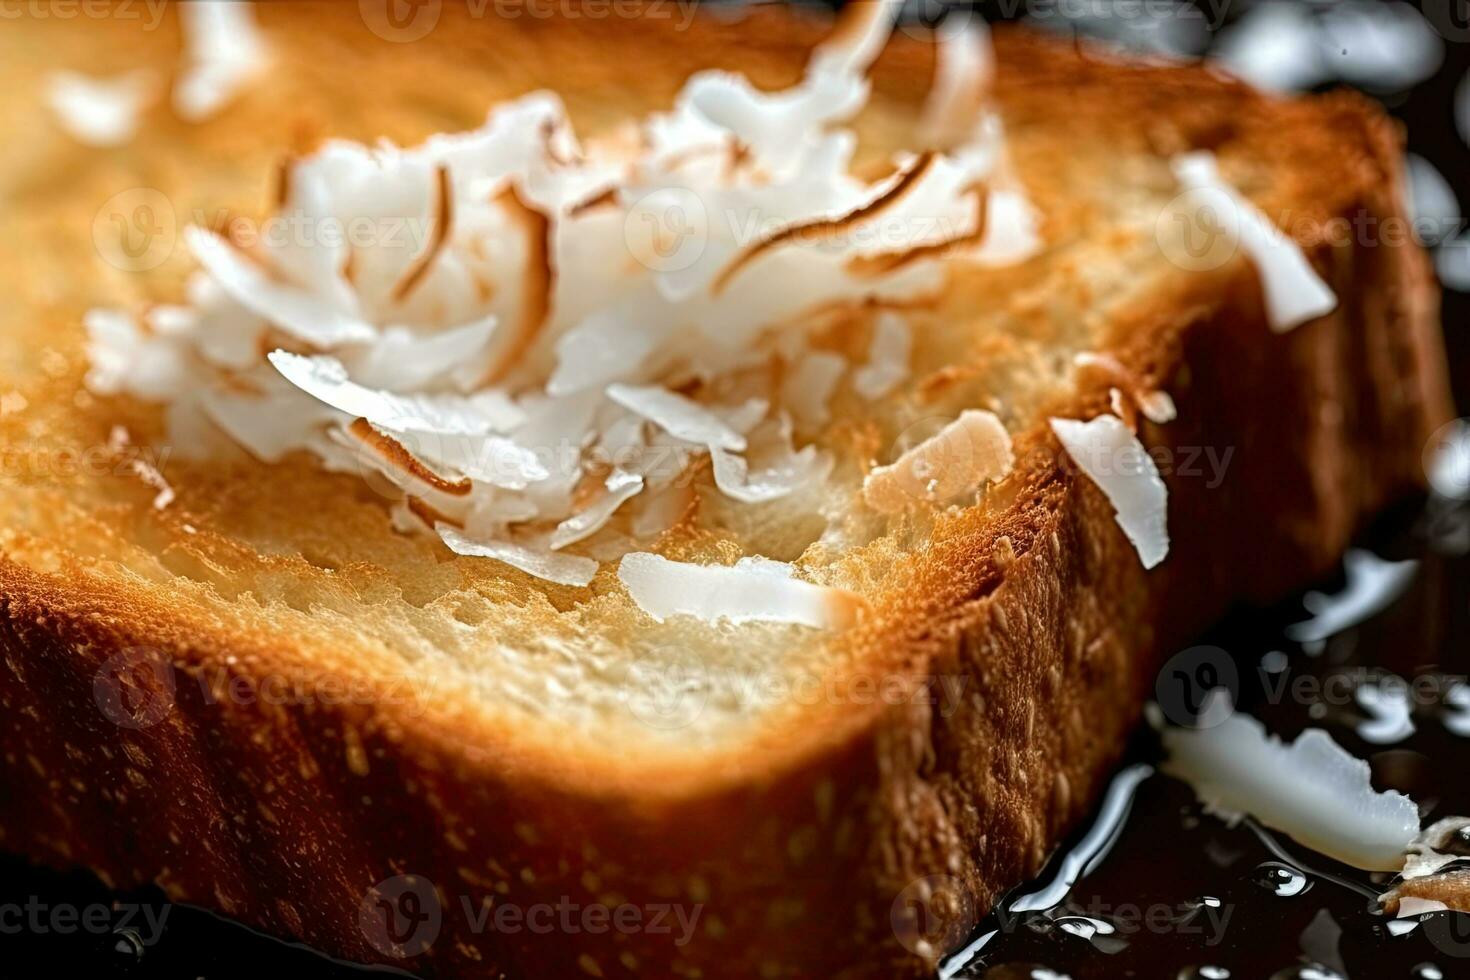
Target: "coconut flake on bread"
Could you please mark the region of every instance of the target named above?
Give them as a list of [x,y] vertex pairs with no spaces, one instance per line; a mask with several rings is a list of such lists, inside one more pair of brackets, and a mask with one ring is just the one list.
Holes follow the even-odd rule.
[[852,386],[864,399],[875,400],[888,394],[909,376],[912,348],[912,333],[906,321],[896,314],[884,310],[875,317],[873,336],[869,347],[867,364],[853,371]]
[[1297,242],[1280,231],[1266,215],[1220,176],[1213,153],[1202,151],[1176,156],[1170,164],[1182,187],[1199,194],[1198,208],[1212,207],[1216,217],[1226,222],[1226,232],[1237,236],[1240,244],[1256,267],[1265,299],[1268,321],[1275,332],[1286,332],[1305,322],[1327,314],[1337,307],[1337,297],[1311,265]]
[[1014,462],[1011,439],[998,417],[989,411],[967,410],[936,434],[907,450],[893,464],[877,467],[868,473],[863,486],[863,497],[868,506],[881,513],[895,513],[920,502],[941,502],[978,488],[986,482],[1000,479],[1010,472]]
[[742,558],[732,566],[702,565],[673,561],[646,552],[624,555],[617,574],[638,607],[660,622],[674,615],[688,615],[709,622],[724,620],[737,624],[756,621],[794,624],[816,628],[840,628],[851,624],[862,604],[855,594],[797,579],[792,565],[760,558]]
[[[950,49],[931,115],[949,130],[943,145],[894,156],[887,177],[853,172],[858,137],[843,126],[869,99],[867,70],[886,41],[897,6],[890,1],[852,6],[794,87],[770,93],[727,71],[692,76],[670,110],[581,143],[558,96],[540,91],[495,108],[475,131],[436,135],[414,148],[332,141],[281,168],[278,198],[285,225],[244,244],[197,226],[184,233],[200,268],[166,331],[111,310],[89,315],[94,386],[198,409],[174,412],[270,461],[304,450],[333,471],[379,473],[405,496],[393,509],[396,526],[434,529],[453,551],[494,558],[561,584],[591,580],[586,554],[616,554],[681,520],[698,499],[680,478],[709,456],[715,493],[755,506],[818,484],[832,471],[833,454],[810,441],[829,422],[830,401],[851,365],[802,327],[819,311],[878,309],[867,363],[852,374],[852,387],[866,399],[886,396],[908,375],[909,327],[884,307],[925,302],[946,285],[949,258],[1011,263],[1036,250],[1035,217],[1020,191],[999,181],[1005,151],[998,116],[983,109],[990,59],[984,31]],[[233,98],[266,57],[249,11],[203,3],[185,12],[186,68],[174,93],[181,112],[194,119]],[[879,509],[901,509],[897,495],[939,501],[976,488],[1010,468],[1009,439],[992,415],[965,413],[963,465],[918,482],[895,471],[869,477]],[[943,443],[921,450],[904,465],[922,468]],[[698,247],[686,256],[679,244],[692,234]]]
[[1190,783],[1209,810],[1231,820],[1247,814],[1336,860],[1370,871],[1398,871],[1404,866],[1406,853],[1419,834],[1420,820],[1416,803],[1397,791],[1375,792],[1368,763],[1351,755],[1321,729],[1307,729],[1289,746],[1267,732],[1261,721],[1235,712],[1217,726],[1203,729],[1166,728],[1162,736],[1169,758],[1162,769]]
[[48,77],[46,99],[64,130],[79,142],[96,147],[118,146],[129,141],[137,131],[140,116],[157,89],[157,78],[153,72],[141,69],[110,77],[96,78],[74,72],[57,72]]
[[1116,521],[1134,547],[1144,567],[1149,570],[1164,560],[1169,548],[1167,525],[1167,489],[1154,462],[1137,437],[1120,418],[1105,413],[1085,422],[1057,417],[1050,420],[1050,427],[1070,456],[1107,498],[1114,508]]
[[257,26],[251,4],[230,2],[196,2],[179,4],[179,15],[184,47],[182,69],[173,89],[173,105],[179,116],[191,122],[201,121],[218,112],[267,67],[266,44]]

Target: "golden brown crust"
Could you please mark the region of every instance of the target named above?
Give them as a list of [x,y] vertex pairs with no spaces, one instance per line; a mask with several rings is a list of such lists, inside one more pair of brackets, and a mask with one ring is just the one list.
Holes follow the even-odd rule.
[[[902,677],[911,695],[950,679],[964,685],[951,702],[824,706],[792,730],[700,757],[611,761],[607,750],[512,728],[452,685],[424,689],[382,651],[339,648],[323,635],[287,635],[243,627],[222,603],[179,604],[175,593],[92,574],[82,557],[39,570],[6,557],[0,564],[0,699],[8,726],[0,772],[0,845],[49,862],[89,866],[119,886],[157,880],[169,893],[352,959],[400,963],[432,976],[922,976],[930,959],[901,943],[894,921],[918,880],[944,875],[962,883],[977,911],[1033,871],[1091,804],[1150,687],[1155,661],[1238,598],[1269,599],[1327,569],[1366,515],[1419,483],[1419,447],[1448,410],[1431,277],[1417,248],[1356,243],[1308,249],[1343,301],[1335,314],[1280,337],[1266,330],[1256,278],[1242,261],[1175,282],[1113,317],[1110,348],[1142,382],[1174,394],[1180,419],[1164,427],[1143,422],[1142,439],[1181,463],[1195,449],[1233,450],[1225,481],[1169,472],[1171,557],[1145,574],[1103,500],[1038,425],[1016,440],[1020,467],[989,507],[944,519],[914,586],[869,623],[855,673]],[[1062,99],[1069,124],[1168,150],[1210,145],[1255,177],[1242,188],[1268,209],[1293,209],[1310,223],[1336,216],[1398,217],[1399,139],[1379,113],[1345,95],[1309,102],[1271,102],[1195,69],[1126,67],[1025,35],[1006,33],[1000,42],[1001,84],[1011,126],[1054,124]],[[790,79],[818,29],[701,25],[663,45],[668,71],[630,72],[585,55],[627,22],[521,23],[523,46],[498,39],[511,71],[542,78],[546,61],[590,65],[580,82],[621,87],[606,102],[665,100],[685,72],[708,63],[741,64],[766,85]],[[689,944],[673,932],[475,931],[465,914],[486,899],[507,906],[678,905],[701,916]],[[399,962],[371,926],[371,887],[395,875],[417,875],[437,887],[443,930],[425,951]],[[879,91],[910,94],[926,86],[927,47],[895,44],[878,68]],[[311,7],[285,26],[320,40],[341,37],[340,13]],[[457,80],[488,43],[470,34],[448,47],[443,79]],[[1105,384],[1070,394],[1054,413],[1085,416],[1108,404]],[[406,139],[419,116],[390,107],[348,129],[380,124]]]

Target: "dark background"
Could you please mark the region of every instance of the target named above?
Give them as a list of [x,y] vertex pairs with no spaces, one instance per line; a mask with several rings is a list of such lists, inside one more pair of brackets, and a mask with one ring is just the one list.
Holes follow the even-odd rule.
[[[1166,10],[1160,0],[1003,0],[975,5],[991,21],[1029,17],[1046,30],[1093,35],[1140,50],[1190,56],[1207,53],[1217,43],[1249,53],[1254,46],[1292,42],[1314,57],[1283,59],[1298,68],[1314,58],[1319,69],[1300,78],[1310,89],[1325,90],[1348,78],[1368,87],[1405,126],[1409,150],[1435,167],[1458,202],[1425,191],[1436,182],[1421,177],[1418,196],[1431,203],[1438,227],[1428,242],[1445,281],[1470,291],[1470,235],[1463,235],[1459,201],[1470,200],[1470,150],[1460,130],[1470,133],[1470,4],[1460,0],[1424,0],[1418,5],[1395,3],[1381,21],[1396,28],[1362,29],[1376,20],[1365,7],[1281,0],[1306,14],[1294,20],[1295,40],[1283,29],[1259,29],[1262,3],[1199,4],[1200,18],[1180,15],[1181,4],[1160,20],[1149,21],[1142,13]],[[48,906],[106,906],[107,929],[60,934],[20,928],[0,919],[0,976],[32,975],[40,970],[75,970],[89,976],[134,976],[159,980],[249,977],[280,971],[325,979],[387,973],[334,963],[310,951],[273,940],[193,907],[171,906],[157,889],[115,894],[84,872],[59,873],[33,868],[21,860],[0,857],[0,907],[38,901]],[[1020,929],[995,939],[963,976],[1027,977],[1033,955],[1081,980],[1083,976],[1180,977],[1175,961],[1203,962],[1173,939],[1134,943],[1131,954],[1115,956],[1087,949],[1088,958]],[[1141,795],[1117,854],[1087,884],[1097,892],[1134,888],[1129,875],[1168,880],[1168,874],[1155,874],[1171,849],[1183,854],[1200,844],[1179,824],[1176,813],[1192,801],[1183,788],[1155,778]],[[1353,976],[1432,976],[1414,972],[1420,946],[1427,963],[1438,950],[1419,939],[1401,955],[1391,940],[1352,929],[1354,911],[1338,912],[1347,934],[1344,961],[1374,964]],[[1287,926],[1274,907],[1255,896],[1239,898],[1254,926],[1234,932],[1228,953],[1236,958],[1294,945],[1300,926]],[[1464,324],[1470,295],[1447,287],[1444,299],[1445,331],[1459,404],[1470,405],[1470,344]],[[1215,633],[1247,648],[1260,631],[1274,629],[1272,617],[1255,615],[1224,625]],[[157,941],[143,919],[124,924],[125,908],[114,903],[149,906],[156,916],[167,907],[166,923]],[[1465,606],[1464,562],[1446,564],[1436,575],[1448,578],[1454,602]],[[1232,971],[1233,978],[1264,977],[1291,960],[1289,949],[1268,954],[1288,958]],[[1470,958],[1437,958],[1443,977],[1470,977]],[[1442,63],[1430,73],[1407,70],[1437,47]],[[1466,752],[1451,746],[1450,772],[1464,781]],[[931,20],[939,3],[910,3],[910,15]],[[1398,645],[1408,642],[1400,628],[1379,626],[1378,632],[1391,631]],[[1465,93],[1456,128],[1456,97],[1462,87]],[[1445,630],[1429,628],[1443,642]],[[1408,525],[1402,520],[1388,534]]]

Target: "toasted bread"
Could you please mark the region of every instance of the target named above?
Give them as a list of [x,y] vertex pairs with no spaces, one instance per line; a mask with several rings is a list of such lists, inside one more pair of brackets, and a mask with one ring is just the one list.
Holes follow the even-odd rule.
[[[275,63],[225,114],[196,126],[154,109],[134,143],[105,152],[78,147],[47,117],[40,91],[48,70],[171,64],[178,44],[174,22],[20,20],[0,36],[1,110],[16,140],[0,166],[0,230],[20,249],[6,269],[0,444],[7,460],[0,524],[0,697],[8,723],[0,769],[0,846],[50,863],[87,866],[118,887],[156,881],[168,894],[357,961],[391,962],[427,976],[921,976],[998,893],[1030,876],[1088,809],[1148,696],[1158,659],[1236,601],[1270,600],[1327,569],[1366,517],[1420,483],[1420,447],[1449,412],[1432,276],[1413,243],[1311,238],[1337,218],[1359,229],[1403,217],[1399,134],[1374,106],[1349,94],[1281,101],[1195,66],[1143,64],[1015,30],[998,33],[996,94],[1014,170],[1042,219],[1042,254],[1003,270],[958,266],[947,292],[920,317],[911,382],[874,407],[839,394],[825,441],[841,458],[829,485],[776,506],[738,510],[710,501],[658,549],[681,560],[724,561],[748,554],[817,564],[869,606],[855,627],[839,631],[649,619],[606,567],[588,590],[553,586],[392,528],[385,500],[355,475],[325,473],[312,459],[160,461],[172,500],[136,460],[166,441],[158,406],[88,393],[81,321],[90,307],[176,302],[192,263],[182,248],[142,275],[100,261],[93,222],[115,195],[157,191],[180,226],[196,212],[266,215],[279,162],[329,136],[403,143],[478,124],[490,104],[545,86],[562,93],[579,132],[593,133],[668,104],[693,70],[726,66],[769,88],[794,82],[826,25],[769,9],[731,23],[650,5],[635,17],[501,17],[447,3],[433,31],[409,44],[379,37],[353,4],[291,3],[259,11]],[[1178,192],[1169,156],[1210,149],[1233,184],[1298,242],[1339,300],[1335,311],[1283,334],[1269,330],[1259,275],[1244,253],[1202,270],[1172,257],[1157,226]],[[875,520],[858,505],[863,474],[914,427],[979,406],[996,410],[1014,441],[1015,468],[972,504]],[[1135,422],[1168,483],[1169,557],[1145,571],[1105,496],[1060,447],[1047,421],[1105,413],[1117,386],[1172,395],[1176,420]],[[933,45],[898,35],[875,64],[873,101],[855,125],[869,167],[906,145],[933,73]],[[433,928],[374,916],[408,890],[434,911]],[[583,910],[636,908],[637,925],[593,927]],[[857,526],[837,547],[821,537],[835,508]],[[530,909],[577,910],[547,931],[527,923]],[[1110,354],[1116,370],[1076,364],[1087,352]],[[515,908],[518,927],[494,923],[495,908]],[[689,691],[663,701],[670,677]]]

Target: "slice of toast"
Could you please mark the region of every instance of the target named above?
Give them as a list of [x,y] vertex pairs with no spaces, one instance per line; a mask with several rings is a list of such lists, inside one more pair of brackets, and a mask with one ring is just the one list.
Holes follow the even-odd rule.
[[[155,881],[171,895],[357,961],[394,963],[427,976],[922,976],[1001,891],[1031,876],[1088,809],[1151,690],[1157,661],[1236,600],[1269,600],[1326,570],[1367,515],[1420,484],[1420,447],[1449,412],[1429,266],[1415,245],[1371,231],[1403,218],[1399,135],[1378,110],[1352,95],[1277,101],[1201,68],[1141,64],[1016,31],[999,32],[995,92],[1013,169],[1041,218],[1042,253],[1007,269],[956,265],[948,291],[918,318],[911,380],[877,406],[839,393],[824,441],[843,457],[820,491],[755,510],[709,504],[658,549],[680,560],[726,563],[743,554],[820,564],[870,607],[855,627],[833,633],[770,624],[720,625],[644,616],[608,568],[585,590],[553,586],[392,528],[386,500],[355,475],[327,474],[310,458],[192,462],[149,454],[166,445],[159,407],[86,391],[82,320],[89,308],[177,302],[192,262],[180,247],[141,275],[101,261],[119,231],[170,235],[188,221],[268,214],[279,161],[332,137],[414,143],[434,133],[475,127],[491,104],[545,86],[562,93],[579,133],[595,134],[670,104],[686,76],[705,67],[737,68],[765,88],[792,84],[827,25],[769,9],[731,23],[660,5],[571,8],[583,16],[496,16],[491,8],[431,4],[432,30],[375,25],[369,4],[289,3],[260,10],[274,65],[227,112],[197,126],[152,109],[133,143],[103,152],[76,146],[48,117],[42,95],[49,71],[173,64],[179,43],[174,21],[21,19],[0,35],[1,109],[16,140],[0,163],[0,228],[16,248],[0,313],[0,439],[7,483],[0,504],[0,698],[7,723],[0,769],[0,846],[54,864],[87,866],[117,887]],[[1258,273],[1243,253],[1204,263],[1170,242],[1173,155],[1210,149],[1230,182],[1299,243],[1338,299],[1334,312],[1283,334],[1270,330]],[[1015,469],[973,504],[866,524],[839,548],[825,534],[833,513],[861,515],[862,474],[912,431],[972,408],[994,409],[1011,432]],[[1100,490],[1063,452],[1047,420],[1108,413],[1116,388],[1172,395],[1174,421],[1135,420],[1168,485],[1169,557],[1146,571]],[[874,98],[855,126],[870,165],[906,146],[935,69],[932,44],[898,35],[874,66]]]

